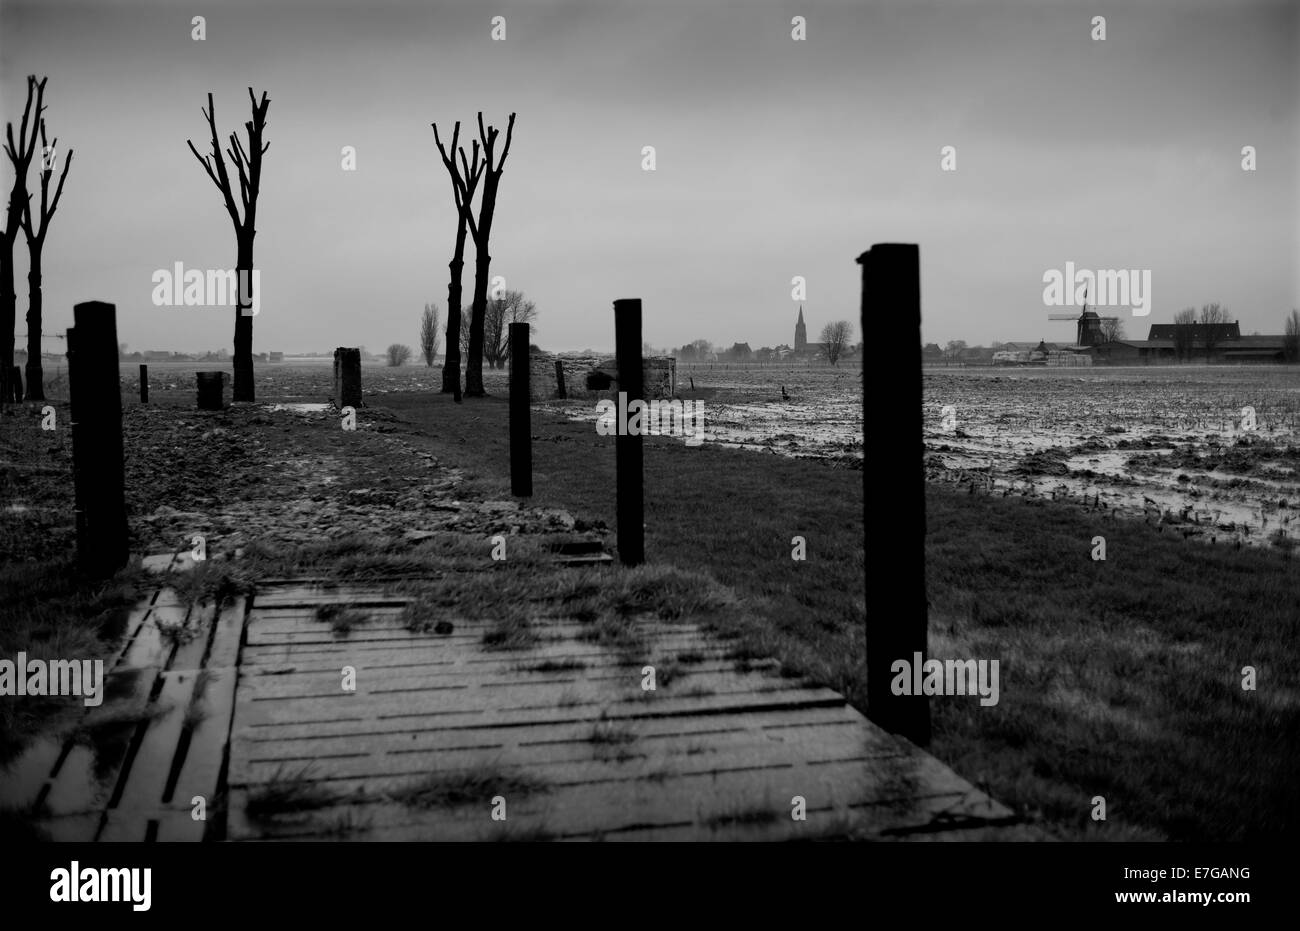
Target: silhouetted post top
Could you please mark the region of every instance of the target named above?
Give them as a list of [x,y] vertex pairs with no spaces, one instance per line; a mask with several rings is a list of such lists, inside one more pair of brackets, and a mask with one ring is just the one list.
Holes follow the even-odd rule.
[[856,260],[857,263],[864,264],[871,253],[876,250],[887,251],[898,249],[917,250],[918,248],[917,244],[899,243],[884,243],[873,245],[870,249],[860,254]]

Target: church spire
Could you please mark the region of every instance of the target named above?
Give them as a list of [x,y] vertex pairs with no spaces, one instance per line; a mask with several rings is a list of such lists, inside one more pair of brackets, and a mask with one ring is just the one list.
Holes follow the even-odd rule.
[[797,325],[804,325],[803,312],[801,303],[799,310]]

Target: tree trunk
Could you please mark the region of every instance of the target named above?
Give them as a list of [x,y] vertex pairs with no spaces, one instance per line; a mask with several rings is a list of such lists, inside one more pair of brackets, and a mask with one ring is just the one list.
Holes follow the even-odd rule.
[[237,291],[233,362],[234,374],[232,400],[254,402],[255,396],[252,351],[253,317],[242,312],[245,306],[252,306],[244,302],[253,298],[253,244],[251,235],[245,238],[241,235],[238,246],[237,271]]
[[[7,230],[3,242],[3,255],[0,255],[0,404],[10,403],[11,399],[11,372],[14,362],[14,346],[16,315],[16,295],[15,290],[13,256],[14,237],[7,235]],[[17,216],[11,202],[10,211],[11,218]]]
[[480,231],[483,243],[476,251],[476,272],[466,373],[466,395],[473,397],[485,396],[482,377],[482,371],[484,340],[484,325],[489,277],[490,256],[487,251],[487,234],[481,226]]
[[493,222],[499,178],[489,168],[484,183],[478,228],[478,236],[475,241],[476,249],[476,271],[466,375],[466,395],[476,397],[485,396],[482,378],[485,321],[490,262],[490,235]]
[[462,290],[462,278],[467,231],[467,221],[462,215],[459,219],[454,256],[449,264],[450,274],[448,290],[446,345],[442,384],[442,393],[458,393],[460,389],[460,338]]
[[27,346],[28,354],[26,365],[26,401],[45,401],[43,390],[43,375],[41,361],[42,305],[42,272],[41,267],[42,245],[34,242],[30,247],[29,294],[29,310],[26,318],[28,334]]

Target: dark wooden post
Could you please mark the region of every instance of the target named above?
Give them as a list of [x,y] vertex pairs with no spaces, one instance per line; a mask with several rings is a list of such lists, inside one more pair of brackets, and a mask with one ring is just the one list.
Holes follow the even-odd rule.
[[567,394],[563,364],[563,360],[557,359],[555,363],[557,391],[557,395],[559,399],[567,399]]
[[340,347],[335,349],[334,360],[335,390],[334,395],[335,404],[340,410],[344,407],[360,408],[362,403],[361,369],[360,348],[348,348]]
[[74,499],[74,518],[77,561],[79,566],[85,567],[90,546],[85,520],[84,480],[77,466],[76,453],[79,441],[79,424],[82,419],[82,398],[85,392],[79,379],[76,333],[75,326],[66,330],[66,356],[68,363],[68,379],[70,422],[74,455],[73,471]]
[[120,380],[115,321],[115,305],[94,301],[74,305],[74,328],[68,330],[69,383],[71,407],[78,561],[83,571],[95,578],[107,578],[127,563],[128,555],[128,532],[124,493],[124,466]]
[[23,385],[21,368],[16,365],[12,366],[11,375],[12,399],[13,403],[20,403],[23,399]]
[[[641,435],[625,435],[621,431],[616,437],[616,480],[617,544],[620,560],[624,565],[633,566],[644,562],[644,527],[643,440]],[[643,372],[641,352],[642,312],[640,299],[623,299],[614,301],[616,354],[619,398],[617,418],[621,419],[626,409],[624,405],[643,398]]]
[[218,411],[223,410],[225,406],[224,400],[225,372],[209,372],[196,372],[197,386],[197,405],[199,410]]
[[[928,624],[925,578],[925,501],[922,390],[919,248],[913,244],[877,244],[856,259],[862,266],[861,325],[882,345],[895,346],[904,356],[904,381],[897,380],[895,366],[872,368],[863,353],[863,414],[875,435],[886,437],[903,452],[899,455],[866,455],[863,473],[868,715],[878,724],[922,746],[930,741],[930,709],[926,695],[893,695],[891,664],[904,659],[911,671],[918,657],[926,661]],[[885,532],[870,531],[874,498],[878,501],[887,494],[891,509],[905,518]]]
[[512,494],[519,496],[532,496],[532,473],[530,407],[530,388],[529,323],[510,323],[509,328],[510,352],[509,440]]
[[140,395],[140,400],[142,404],[147,404],[149,399],[148,370],[147,364],[139,364]]

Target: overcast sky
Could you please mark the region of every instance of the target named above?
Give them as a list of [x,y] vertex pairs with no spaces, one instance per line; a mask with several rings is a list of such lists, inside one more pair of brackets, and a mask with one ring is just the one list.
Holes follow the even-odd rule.
[[[792,276],[804,275],[810,340],[832,319],[859,320],[859,254],[876,242],[919,242],[925,340],[1072,340],[1072,324],[1047,321],[1042,274],[1056,267],[1151,269],[1152,313],[1126,324],[1132,338],[1189,304],[1222,301],[1247,332],[1281,333],[1283,314],[1300,303],[1300,17],[1297,2],[781,2],[356,2],[346,5],[290,0],[176,2],[0,0],[0,92],[5,120],[20,117],[26,73],[46,75],[49,132],[77,153],[44,252],[46,333],[62,333],[78,300],[116,302],[120,340],[137,349],[229,349],[233,310],[153,306],[155,269],[233,267],[235,236],[216,190],[186,147],[187,137],[205,150],[202,107],[210,90],[223,136],[249,118],[248,85],[271,96],[255,258],[262,288],[254,351],[325,351],[339,345],[415,344],[423,303],[444,304],[456,216],[429,122],[518,119],[492,235],[492,270],[538,303],[537,342],[547,349],[613,348],[613,299],[643,298],[646,340],[661,347],[699,339],[759,346],[793,342]],[[19,335],[24,334],[26,251],[19,239]],[[956,147],[957,171],[940,171],[940,148]],[[491,41],[491,16],[506,17],[506,41]],[[792,16],[807,18],[807,41],[791,40]],[[356,146],[357,171],[341,170],[341,148]],[[1242,171],[1242,146],[1256,146],[1257,171]],[[192,16],[206,16],[206,41],[191,40]],[[656,147],[657,171],[642,171],[642,146]],[[1091,39],[1093,15],[1107,17],[1105,42]],[[474,280],[471,250],[464,279],[467,300]]]

